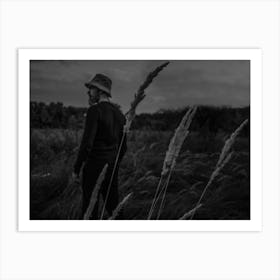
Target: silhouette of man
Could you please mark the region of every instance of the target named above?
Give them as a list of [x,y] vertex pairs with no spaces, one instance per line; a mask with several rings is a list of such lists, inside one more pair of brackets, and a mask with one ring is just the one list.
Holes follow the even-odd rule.
[[[82,218],[88,208],[92,192],[94,188],[99,175],[107,162],[108,168],[99,193],[97,202],[91,215],[91,219],[98,219],[98,207],[101,192],[104,202],[107,199],[105,206],[108,213],[111,216],[119,201],[118,190],[118,175],[119,165],[127,149],[126,142],[126,135],[124,135],[122,148],[120,152],[118,162],[114,174],[111,186],[108,188],[113,171],[120,143],[123,136],[123,128],[126,121],[125,117],[117,105],[110,102],[112,81],[106,76],[102,74],[96,74],[91,81],[85,84],[88,89],[89,103],[90,107],[88,108],[87,113],[84,130],[78,154],[74,168],[73,176],[74,180],[79,180],[80,171],[83,164],[82,181],[83,200],[82,201]],[[118,218],[121,219],[120,215]]]

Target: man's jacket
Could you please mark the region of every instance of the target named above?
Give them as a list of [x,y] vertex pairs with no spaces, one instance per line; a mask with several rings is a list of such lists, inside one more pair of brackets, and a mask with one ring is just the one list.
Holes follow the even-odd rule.
[[[106,160],[110,161],[116,157],[123,134],[123,130],[126,120],[123,114],[117,106],[109,102],[100,102],[88,108],[84,131],[78,155],[74,168],[74,173],[79,174],[83,162],[89,159],[96,160]],[[122,147],[120,153],[119,160],[120,162],[127,148],[126,143],[126,135],[124,135]]]

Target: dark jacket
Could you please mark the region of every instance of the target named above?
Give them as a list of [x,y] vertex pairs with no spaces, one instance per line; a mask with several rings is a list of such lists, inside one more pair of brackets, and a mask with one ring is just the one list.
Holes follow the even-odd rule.
[[[89,159],[92,160],[104,160],[113,161],[116,157],[123,134],[123,130],[126,120],[123,114],[117,106],[109,102],[100,102],[90,107],[87,112],[84,131],[77,159],[74,168],[74,173],[79,174],[83,162]],[[124,137],[122,148],[120,152],[119,160],[120,162],[127,148],[126,141],[126,134]]]

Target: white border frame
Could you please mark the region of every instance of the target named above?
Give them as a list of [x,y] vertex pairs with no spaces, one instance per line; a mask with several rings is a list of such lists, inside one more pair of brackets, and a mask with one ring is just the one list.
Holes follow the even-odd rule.
[[[262,113],[262,76],[261,49],[18,49],[18,95],[19,99],[18,130],[19,135],[18,146],[19,155],[18,166],[18,196],[19,200],[18,207],[18,231],[25,231],[143,231],[261,231],[262,227],[262,152]],[[250,98],[251,116],[251,220],[213,220],[209,221],[189,220],[185,221],[180,220],[164,221],[143,220],[139,221],[135,220],[124,221],[92,220],[40,220],[29,220],[29,185],[30,181],[29,158],[30,125],[29,118],[30,86],[30,60],[37,60],[43,60],[145,60],[250,60],[251,88]]]

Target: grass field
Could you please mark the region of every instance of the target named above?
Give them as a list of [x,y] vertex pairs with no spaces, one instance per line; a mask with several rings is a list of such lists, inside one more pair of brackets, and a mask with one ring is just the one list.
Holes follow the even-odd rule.
[[[55,129],[37,129],[31,131],[30,156],[31,183],[30,188],[30,213],[31,219],[76,219],[79,215],[81,199],[81,190],[79,185],[71,189],[67,188],[68,182],[77,152],[74,148],[78,146],[82,131]],[[132,130],[128,136],[128,150],[120,165],[119,176],[119,190],[121,199],[132,191],[134,196],[126,203],[124,210],[125,219],[146,219],[158,184],[165,155],[170,140],[174,131],[143,131]],[[224,133],[213,134],[209,133],[205,134],[191,133],[187,138],[182,148],[174,171],[171,177],[166,197],[165,205],[160,219],[178,219],[185,213],[193,208],[198,200],[214,169],[225,141],[229,135]],[[239,137],[233,147],[234,153],[232,158],[212,184],[203,199],[203,206],[197,210],[194,219],[250,219],[250,139],[245,137]]]

